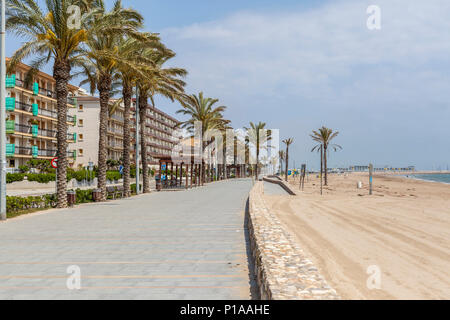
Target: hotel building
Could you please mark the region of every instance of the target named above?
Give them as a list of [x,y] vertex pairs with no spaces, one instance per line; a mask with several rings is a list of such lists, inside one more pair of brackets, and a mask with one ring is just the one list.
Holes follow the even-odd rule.
[[[74,130],[78,138],[76,142],[73,146],[77,153],[77,157],[74,163],[75,167],[86,167],[90,162],[97,164],[98,160],[99,126],[100,103],[99,98],[87,95],[85,91],[81,89],[77,97],[78,107],[70,110],[70,114],[78,120]],[[149,106],[146,113],[145,126],[146,156],[148,157],[150,165],[155,168],[159,163],[159,158],[170,155],[176,139],[172,138],[172,133],[178,121],[160,110]],[[123,103],[115,108],[115,113],[109,114],[107,132],[107,158],[113,160],[120,161],[123,156],[123,132],[124,112]],[[133,101],[131,112],[131,142],[130,149],[132,163],[135,163],[135,102]]]
[[[45,159],[50,160],[57,156],[57,104],[55,88],[56,82],[53,77],[43,72],[37,72],[27,84],[25,79],[30,67],[24,64],[19,64],[14,73],[7,75],[6,80],[6,130],[7,138],[6,151],[8,171],[13,172],[17,170],[19,166],[24,165],[31,159]],[[68,114],[67,118],[68,130],[67,139],[69,143],[74,143],[77,139],[77,135],[72,129],[76,122],[76,117]],[[67,104],[69,110],[76,108],[77,102],[74,96],[79,87],[69,85],[70,92]],[[73,164],[78,156],[74,148],[69,144],[68,149],[68,156],[69,164]]]
[[[179,121],[160,110],[150,105],[148,105],[145,117],[145,126],[144,131],[145,135],[146,147],[145,153],[149,160],[151,167],[156,168],[159,166],[159,158],[170,156],[173,148],[180,140],[172,136],[176,126],[179,124]],[[135,161],[135,150],[134,146],[135,142],[135,134],[136,130],[135,126],[136,120],[135,116],[136,104],[133,99],[132,110],[132,118],[131,122],[132,132],[132,142],[133,146],[132,151],[132,160]]]
[[[76,118],[77,122],[74,129],[78,138],[74,146],[77,152],[77,158],[74,164],[77,167],[86,167],[91,162],[96,165],[98,161],[99,133],[100,113],[100,102],[99,98],[87,95],[84,90],[80,90],[77,99],[78,104],[77,108],[71,110],[70,114]],[[118,161],[122,158],[123,150],[123,104],[115,108],[115,112],[108,117],[107,138],[107,158]]]

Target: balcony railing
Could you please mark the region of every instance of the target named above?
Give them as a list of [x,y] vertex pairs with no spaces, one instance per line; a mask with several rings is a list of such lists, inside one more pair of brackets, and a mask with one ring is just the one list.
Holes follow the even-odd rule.
[[56,157],[57,153],[57,150],[45,149],[41,149],[43,150],[38,150],[38,156],[41,157],[51,158],[52,157]]
[[[57,119],[58,115],[57,111],[50,110],[38,107],[37,104],[28,104],[23,102],[17,101],[15,103],[15,109],[20,110],[31,113],[36,116],[38,115],[48,117],[53,119]],[[75,116],[67,115],[67,122],[71,123],[75,123]]]

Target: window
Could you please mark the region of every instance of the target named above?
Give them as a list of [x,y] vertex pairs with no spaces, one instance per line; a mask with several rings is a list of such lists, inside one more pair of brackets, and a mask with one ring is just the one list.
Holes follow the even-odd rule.
[[83,119],[79,119],[78,122],[79,127],[83,127],[84,124]]
[[83,134],[79,134],[79,140],[82,141],[84,140],[84,135]]
[[79,105],[78,107],[78,111],[81,112],[83,112],[84,108],[83,105]]
[[13,159],[12,158],[9,162],[9,167],[11,168],[15,168],[15,160]]
[[79,149],[78,152],[78,154],[81,158],[83,155],[83,149]]

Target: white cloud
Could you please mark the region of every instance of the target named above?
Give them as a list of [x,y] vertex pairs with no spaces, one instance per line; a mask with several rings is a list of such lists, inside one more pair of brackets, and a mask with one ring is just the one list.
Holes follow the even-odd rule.
[[[307,116],[312,127],[324,122],[338,125],[342,131],[360,132],[362,137],[372,124],[361,125],[359,118],[379,120],[380,136],[396,134],[396,122],[379,118],[381,114],[404,120],[409,124],[405,129],[413,134],[420,135],[412,129],[425,121],[433,122],[428,114],[443,114],[448,116],[450,112],[448,107],[450,80],[448,76],[450,45],[450,21],[448,17],[450,2],[446,0],[421,1],[401,0],[378,0],[374,3],[360,0],[334,2],[314,9],[298,11],[262,13],[240,12],[220,20],[164,30],[162,34],[167,44],[177,52],[176,64],[187,68],[190,73],[188,80],[190,91],[204,91],[209,95],[217,97],[230,106],[229,116],[240,125],[241,115],[245,123],[258,117],[284,129],[287,135],[298,135],[300,141],[306,141],[306,133],[310,127],[299,133],[295,119]],[[381,31],[369,31],[366,26],[367,15],[366,10],[369,4],[376,4],[381,7],[382,27]],[[385,141],[374,141],[375,147],[380,151],[387,147]],[[393,151],[397,146],[393,144],[386,148]],[[430,128],[426,134],[432,135],[434,129]],[[281,115],[273,114],[274,107]],[[363,146],[365,142],[361,140],[359,146]],[[441,157],[450,157],[448,153]]]

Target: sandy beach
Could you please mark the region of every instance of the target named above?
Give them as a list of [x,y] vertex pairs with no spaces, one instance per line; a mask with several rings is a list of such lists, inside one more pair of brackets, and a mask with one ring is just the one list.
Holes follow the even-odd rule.
[[[374,196],[368,196],[368,175],[360,173],[346,176],[329,175],[329,187],[324,187],[324,195],[320,196],[320,181],[315,177],[310,176],[303,192],[298,192],[298,196],[278,195],[265,195],[266,202],[307,253],[329,283],[345,299],[450,299],[450,185],[403,178],[398,176],[374,175]],[[369,266],[377,266],[381,272],[381,288],[369,290],[367,284]],[[299,190],[298,181],[289,181],[295,190]],[[356,189],[358,180],[364,183],[363,189]]]

